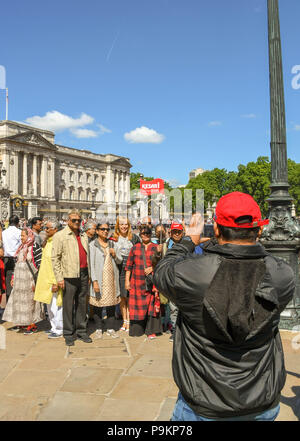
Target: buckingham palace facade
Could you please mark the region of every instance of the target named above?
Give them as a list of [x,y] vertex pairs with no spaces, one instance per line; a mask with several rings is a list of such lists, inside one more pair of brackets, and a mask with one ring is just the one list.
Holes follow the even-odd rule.
[[[72,208],[81,209],[84,217],[95,217],[95,213],[102,215],[117,214],[130,206],[130,171],[131,165],[128,158],[111,154],[96,154],[86,150],[82,150],[55,144],[55,136],[54,132],[11,121],[0,121],[0,154],[2,163],[1,184],[1,219],[3,220],[13,213],[28,218],[36,216],[65,218],[68,211]],[[5,190],[9,197],[8,209],[5,209]]]

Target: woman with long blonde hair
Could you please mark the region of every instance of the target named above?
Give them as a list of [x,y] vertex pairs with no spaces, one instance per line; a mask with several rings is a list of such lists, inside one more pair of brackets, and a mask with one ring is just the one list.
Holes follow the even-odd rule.
[[128,305],[129,293],[125,286],[125,269],[129,253],[131,249],[136,243],[140,242],[139,237],[133,233],[132,234],[131,225],[129,219],[126,217],[119,216],[116,221],[115,230],[114,234],[112,238],[115,242],[115,247],[116,253],[122,256],[122,261],[119,267],[120,298],[120,308],[123,320],[123,324],[121,330],[129,332],[129,310]]

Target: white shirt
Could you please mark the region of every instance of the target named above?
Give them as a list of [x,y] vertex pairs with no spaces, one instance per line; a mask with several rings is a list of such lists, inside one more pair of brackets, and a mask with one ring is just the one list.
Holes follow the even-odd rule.
[[2,232],[2,239],[4,251],[4,256],[7,257],[14,257],[15,254],[17,250],[21,243],[21,230],[14,226],[9,226],[7,229]]

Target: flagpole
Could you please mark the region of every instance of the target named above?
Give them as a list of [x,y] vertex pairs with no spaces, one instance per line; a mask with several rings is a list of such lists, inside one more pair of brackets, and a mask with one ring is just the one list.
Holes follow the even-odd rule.
[[6,120],[8,120],[8,88],[6,88]]

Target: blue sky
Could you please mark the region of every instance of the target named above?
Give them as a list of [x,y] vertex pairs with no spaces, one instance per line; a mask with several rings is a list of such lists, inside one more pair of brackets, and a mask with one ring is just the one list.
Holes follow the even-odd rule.
[[[4,3],[1,8],[0,39],[1,43],[0,64],[6,68],[6,84],[9,90],[9,119],[43,126],[55,130],[56,143],[99,153],[111,153],[129,157],[133,166],[132,170],[180,184],[187,184],[189,170],[200,167],[208,170],[216,167],[236,170],[238,164],[255,160],[260,155],[270,155],[270,142],[267,21],[267,0],[84,0],[54,0],[48,2],[18,0]],[[300,163],[300,89],[292,88],[292,67],[300,65],[299,0],[279,0],[285,88],[288,157]],[[5,93],[0,90],[0,119],[5,119]]]

